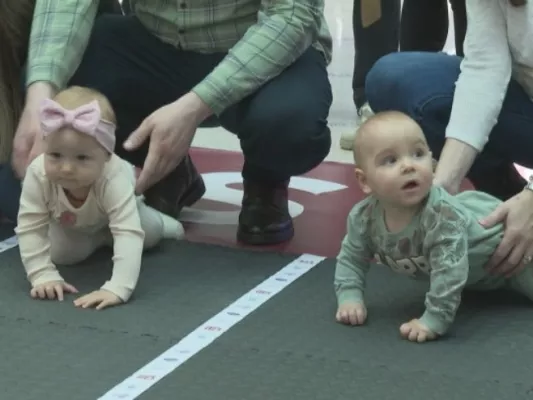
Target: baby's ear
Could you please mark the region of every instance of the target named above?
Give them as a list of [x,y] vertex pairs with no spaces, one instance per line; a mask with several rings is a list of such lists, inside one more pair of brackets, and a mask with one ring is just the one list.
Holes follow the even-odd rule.
[[370,195],[372,191],[372,190],[368,184],[367,185],[367,180],[366,176],[364,172],[361,168],[356,167],[354,171],[356,179],[361,189],[366,195]]

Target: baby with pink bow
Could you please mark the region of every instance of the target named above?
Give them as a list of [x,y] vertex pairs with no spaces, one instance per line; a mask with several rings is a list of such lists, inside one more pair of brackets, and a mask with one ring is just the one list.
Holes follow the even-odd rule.
[[44,153],[36,158],[29,166],[23,181],[16,232],[18,239],[21,257],[31,288],[31,297],[39,299],[56,299],[63,301],[65,293],[78,293],[77,289],[63,279],[56,268],[56,264],[70,265],[83,261],[97,249],[107,245],[113,246],[113,269],[110,278],[99,289],[74,299],[76,307],[101,309],[127,302],[135,289],[140,273],[143,249],[153,247],[163,238],[179,239],[183,237],[183,227],[178,221],[147,206],[141,197],[135,195],[135,172],[133,166],[114,154],[115,140],[115,115],[109,102],[102,94],[90,89],[79,87],[71,87],[61,92],[53,99],[46,100],[41,109],[41,127],[45,145]]

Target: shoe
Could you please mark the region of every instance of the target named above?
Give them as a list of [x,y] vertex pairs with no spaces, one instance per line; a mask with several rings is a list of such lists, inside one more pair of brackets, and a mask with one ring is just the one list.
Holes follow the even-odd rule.
[[239,217],[239,224],[237,234],[237,240],[243,244],[252,245],[271,245],[283,243],[291,239],[294,235],[294,231],[293,222],[288,209],[288,181],[282,183],[276,186],[267,186],[244,180],[244,192],[241,211]]
[[181,163],[168,175],[159,182],[145,192],[145,204],[167,215],[177,219],[183,207],[189,207],[201,199],[206,190],[204,182],[201,176],[196,169],[189,155],[187,155]]
[[356,126],[352,131],[346,132],[341,135],[340,142],[340,147],[345,150],[349,150],[349,151],[353,150],[353,144],[354,140],[357,130],[367,119],[373,115],[373,112],[368,104],[369,103],[365,103],[358,111],[357,109],[357,115]]
[[499,168],[490,174],[488,173],[482,177],[477,178],[473,177],[468,177],[476,190],[487,193],[496,197],[503,201],[507,200],[519,193],[523,190],[527,182],[519,173],[512,163],[502,168]]

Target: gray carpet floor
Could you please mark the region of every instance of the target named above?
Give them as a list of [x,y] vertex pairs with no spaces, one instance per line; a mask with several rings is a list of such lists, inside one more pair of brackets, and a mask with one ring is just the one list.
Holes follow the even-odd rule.
[[0,223],[0,241],[4,240],[14,235],[14,225],[9,223]]
[[[334,322],[335,302],[331,283],[335,260],[325,260],[142,395],[139,399],[170,400],[180,399],[277,400],[319,399],[398,400],[533,399],[533,322],[531,306],[521,298],[498,293],[470,294],[466,296],[453,332],[446,339],[422,345],[409,343],[399,338],[398,325],[422,312],[424,286],[376,266],[370,273],[368,291],[369,320],[367,326],[350,328]],[[63,303],[31,300],[16,248],[0,255],[0,334],[2,338],[0,370],[1,399],[32,400],[52,395],[57,400],[91,400],[97,398],[292,260],[295,256],[252,252],[183,242],[165,244],[161,249],[147,253],[139,286],[130,304],[103,311],[79,310],[72,305],[72,297]],[[60,269],[63,275],[83,292],[98,288],[111,272],[110,252],[102,251],[80,266]]]

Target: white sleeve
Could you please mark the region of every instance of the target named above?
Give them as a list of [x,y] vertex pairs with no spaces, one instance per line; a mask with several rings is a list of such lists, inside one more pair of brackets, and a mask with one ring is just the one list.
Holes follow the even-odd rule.
[[512,71],[512,60],[507,35],[507,23],[499,0],[466,0],[467,18],[467,31],[464,46],[465,56],[461,64],[461,71],[457,81],[450,119],[446,132],[446,137],[459,140],[481,151],[487,142],[490,134],[498,119],[511,77]]
[[109,218],[109,227],[114,241],[113,269],[111,278],[101,287],[115,294],[125,302],[129,300],[137,284],[140,273],[145,235],[141,225],[134,188],[129,171],[122,169],[104,182],[101,188],[99,196],[101,203]]

